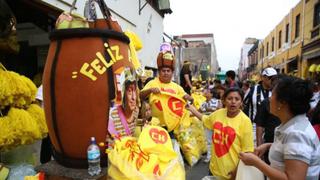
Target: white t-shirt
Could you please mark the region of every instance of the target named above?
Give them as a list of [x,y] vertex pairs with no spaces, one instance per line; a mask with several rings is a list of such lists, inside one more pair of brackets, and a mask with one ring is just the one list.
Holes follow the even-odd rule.
[[313,97],[311,99],[309,105],[310,103],[310,108],[312,109],[316,107],[316,106],[319,101],[320,97],[320,92],[315,92],[314,94],[313,92]]
[[301,114],[296,116],[284,124],[282,124],[275,129],[275,133],[274,142],[270,148],[269,157],[270,162],[271,166],[279,170],[284,171],[285,167],[284,161],[289,159],[294,160],[298,160],[304,162],[308,164],[307,176],[306,179],[309,180],[318,180],[319,176],[320,168],[320,145],[318,137],[314,129],[305,114]]

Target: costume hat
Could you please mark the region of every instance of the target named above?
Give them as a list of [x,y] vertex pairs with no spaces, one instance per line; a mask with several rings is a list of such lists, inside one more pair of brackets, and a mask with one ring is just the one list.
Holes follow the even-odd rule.
[[163,67],[168,67],[172,69],[173,70],[174,70],[175,64],[175,58],[173,54],[169,51],[165,51],[167,52],[160,52],[158,55],[157,59],[157,63],[158,69],[161,69]]

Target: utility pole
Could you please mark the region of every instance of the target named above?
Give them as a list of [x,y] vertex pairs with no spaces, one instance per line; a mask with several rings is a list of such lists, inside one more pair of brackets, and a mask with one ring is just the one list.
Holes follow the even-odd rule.
[[175,39],[171,38],[168,34],[164,33],[163,33],[165,36],[171,40],[171,44],[173,44],[173,43],[177,45],[177,47],[173,47],[174,53],[176,57],[174,58],[176,58],[175,67],[174,78],[176,83],[180,84],[180,79],[179,77],[181,69],[181,64],[183,56],[183,44],[179,41],[183,41],[180,39]]

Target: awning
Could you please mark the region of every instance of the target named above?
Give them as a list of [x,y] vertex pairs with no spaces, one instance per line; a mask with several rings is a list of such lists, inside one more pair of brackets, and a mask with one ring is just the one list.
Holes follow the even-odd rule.
[[304,53],[302,57],[303,57],[304,60],[312,59],[313,58],[320,57],[320,49],[317,50],[312,52],[306,53]]
[[294,57],[289,59],[282,63],[276,65],[273,67],[277,69],[278,68],[279,69],[284,68],[285,65],[289,63],[298,59],[298,56],[296,56]]

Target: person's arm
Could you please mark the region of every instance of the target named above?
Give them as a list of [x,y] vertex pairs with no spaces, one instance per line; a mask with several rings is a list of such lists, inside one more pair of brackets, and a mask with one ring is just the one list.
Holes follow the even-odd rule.
[[184,78],[185,80],[187,85],[191,88],[192,88],[192,84],[189,77],[189,74],[184,74]]
[[258,157],[262,157],[265,153],[268,149],[269,150],[272,144],[273,143],[265,143],[261,145],[256,148],[255,147],[254,155],[255,153]]
[[140,98],[143,100],[147,98],[151,93],[157,94],[161,92],[160,91],[159,88],[150,88],[145,90],[144,90],[140,92]]
[[204,116],[192,105],[187,104],[186,109],[188,110],[200,120],[202,120],[202,116]]
[[183,97],[183,99],[187,101],[191,101],[191,105],[192,104],[194,100],[193,97],[188,94],[185,94]]
[[257,124],[256,131],[256,140],[257,146],[261,146],[259,145],[263,144],[263,137],[262,139],[263,135],[264,129],[262,126],[258,126]]
[[253,132],[253,128],[251,120],[248,117],[244,116],[246,117],[241,119],[242,121],[240,127],[239,134],[240,142],[241,152],[254,152],[254,143],[253,136],[254,136]]

